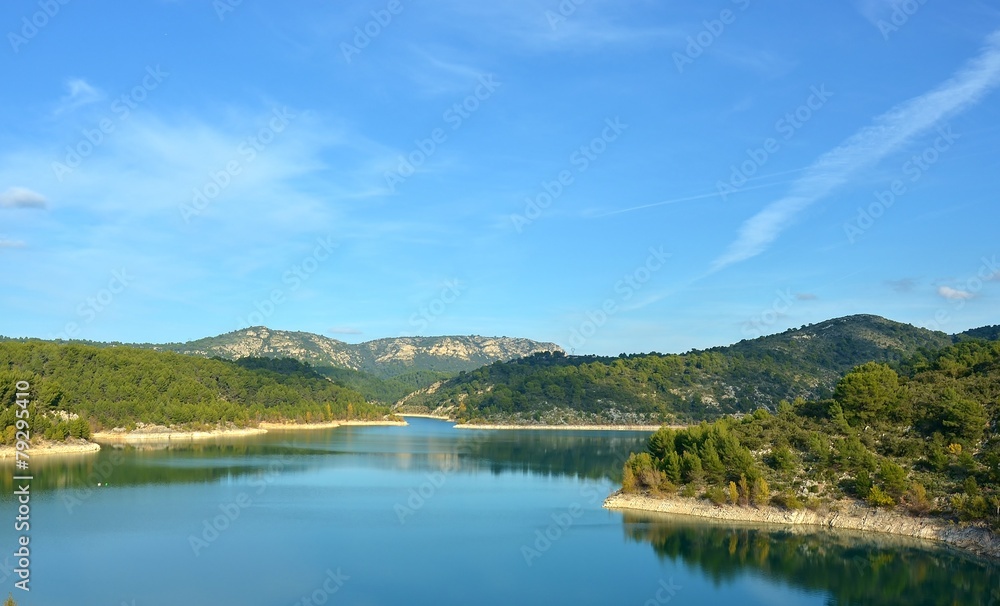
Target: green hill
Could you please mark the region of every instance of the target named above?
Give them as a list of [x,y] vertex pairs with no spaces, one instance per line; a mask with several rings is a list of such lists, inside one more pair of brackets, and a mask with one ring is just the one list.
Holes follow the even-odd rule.
[[697,421],[730,413],[745,413],[762,407],[774,410],[781,399],[829,397],[837,381],[849,369],[869,361],[896,363],[922,351],[932,351],[950,345],[955,339],[948,335],[866,314],[827,321],[728,346],[673,355],[653,353],[613,357],[569,356],[559,353],[543,353],[463,373],[407,400],[408,407],[450,412],[460,420],[519,423],[546,422],[645,423]]
[[135,426],[139,423],[192,427],[252,426],[261,421],[314,421],[353,418],[378,419],[389,413],[387,407],[368,404],[360,393],[322,377],[309,366],[295,360],[249,359],[236,362],[124,347],[102,347],[34,341],[0,341],[0,401],[4,407],[0,415],[0,426],[4,439],[12,438],[16,415],[14,392],[16,381],[29,381],[32,394],[32,434],[57,439],[85,432],[80,418],[93,430]]
[[391,404],[413,392],[465,370],[472,370],[496,361],[504,361],[541,351],[563,351],[557,344],[507,337],[456,336],[384,338],[357,344],[351,344],[314,333],[274,330],[263,327],[252,327],[216,336],[180,343],[153,344],[149,343],[133,344],[90,342],[76,342],[99,347],[122,346],[233,360],[249,357],[262,358],[291,358],[311,364],[316,372],[362,394],[367,401]]
[[741,419],[727,418],[679,430],[664,427],[650,438],[647,452],[631,456],[623,471],[623,490],[703,496],[718,504],[775,505],[789,509],[838,507],[840,499],[860,499],[875,507],[901,508],[915,515],[932,515],[957,521],[980,523],[1000,530],[1000,377],[1000,341],[966,340],[934,352],[924,352],[898,365],[898,372],[884,363],[868,362],[845,375],[836,385],[832,399],[779,403],[776,415],[761,409]]

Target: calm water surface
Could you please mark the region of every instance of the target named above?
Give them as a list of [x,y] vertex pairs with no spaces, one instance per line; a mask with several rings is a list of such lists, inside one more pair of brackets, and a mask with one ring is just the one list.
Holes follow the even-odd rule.
[[3,494],[0,569],[3,595],[12,590],[21,605],[151,606],[348,604],[353,605],[453,605],[862,604],[1000,604],[1000,572],[995,565],[914,541],[840,533],[791,532],[602,510],[601,501],[614,488],[623,457],[643,447],[648,434],[626,432],[487,431],[455,430],[446,422],[412,418],[408,427],[352,427],[308,432],[289,432],[156,449],[104,449],[95,456],[32,462],[31,594],[14,590],[10,568],[16,538],[10,464],[0,469]]

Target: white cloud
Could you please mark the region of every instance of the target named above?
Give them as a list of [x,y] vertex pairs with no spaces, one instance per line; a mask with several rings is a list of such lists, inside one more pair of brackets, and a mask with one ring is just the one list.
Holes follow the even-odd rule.
[[26,246],[24,241],[0,238],[0,249],[5,248],[21,248]]
[[54,112],[56,116],[66,112],[71,111],[83,106],[100,100],[104,97],[103,93],[82,79],[77,78],[66,81],[67,93],[60,100]]
[[937,291],[939,295],[949,300],[964,300],[973,298],[974,295],[970,292],[953,288],[946,286],[940,286]]
[[834,149],[820,156],[792,186],[788,194],[764,208],[741,226],[738,236],[725,253],[713,261],[712,272],[745,260],[762,253],[803,210],[845,183],[854,172],[877,162],[887,155],[900,149],[917,136],[939,125],[944,120],[975,104],[1000,83],[1000,29],[989,36],[982,52],[964,66],[951,78],[933,90],[898,105],[874,119],[871,125],[860,130]]
[[44,208],[47,204],[46,198],[42,195],[29,189],[22,187],[12,187],[0,194],[0,208]]

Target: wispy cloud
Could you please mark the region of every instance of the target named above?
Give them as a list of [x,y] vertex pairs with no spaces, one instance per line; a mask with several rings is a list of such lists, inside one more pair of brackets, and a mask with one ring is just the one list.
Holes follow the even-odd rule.
[[[658,202],[598,213],[592,213],[587,216],[598,218],[646,209],[660,206],[705,199],[722,198],[725,194],[717,188],[713,192],[673,198]],[[739,193],[783,185],[787,185],[790,181],[786,180],[741,187],[738,191]],[[762,175],[748,179],[748,183],[772,178],[778,176],[801,172],[808,169],[799,168]]]
[[898,150],[917,136],[937,126],[944,120],[975,104],[1000,83],[1000,29],[989,36],[983,51],[937,88],[903,103],[876,117],[871,125],[857,132],[834,149],[819,157],[793,185],[787,195],[769,205],[745,222],[740,229],[738,236],[725,253],[713,262],[711,270],[716,271],[760,254],[787,228],[799,213],[846,182],[854,172],[877,162],[889,154]]
[[973,293],[967,291],[956,289],[946,286],[940,286],[937,291],[940,296],[949,300],[964,300],[973,298]]
[[76,78],[71,79],[66,82],[67,93],[60,100],[54,112],[57,116],[63,113],[71,111],[83,106],[100,100],[104,97],[103,93],[82,79]]
[[18,240],[13,240],[2,238],[0,238],[0,249],[7,248],[21,248],[26,246],[26,242]]
[[414,60],[408,70],[408,77],[426,94],[433,95],[467,93],[471,87],[474,87],[478,79],[489,72],[461,62],[444,59],[419,48],[414,48],[410,56]]
[[810,293],[795,293],[796,300],[803,301],[807,301],[816,300],[819,298],[816,294]]
[[0,208],[44,208],[47,204],[46,198],[42,195],[29,189],[22,187],[11,187],[4,192],[0,194]]

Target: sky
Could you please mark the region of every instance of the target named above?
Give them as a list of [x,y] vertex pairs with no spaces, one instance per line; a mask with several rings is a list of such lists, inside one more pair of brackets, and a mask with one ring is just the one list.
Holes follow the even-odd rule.
[[11,0],[0,7],[0,68],[6,80],[0,108],[0,335],[130,342],[179,342],[256,326],[312,332],[349,342],[410,335],[514,336],[554,342],[575,353],[678,352],[731,343],[850,314],[873,314],[950,333],[1000,322],[1000,213],[995,179],[1000,169],[1000,9],[988,2],[857,0],[826,3],[585,0],[278,2],[258,0]]

